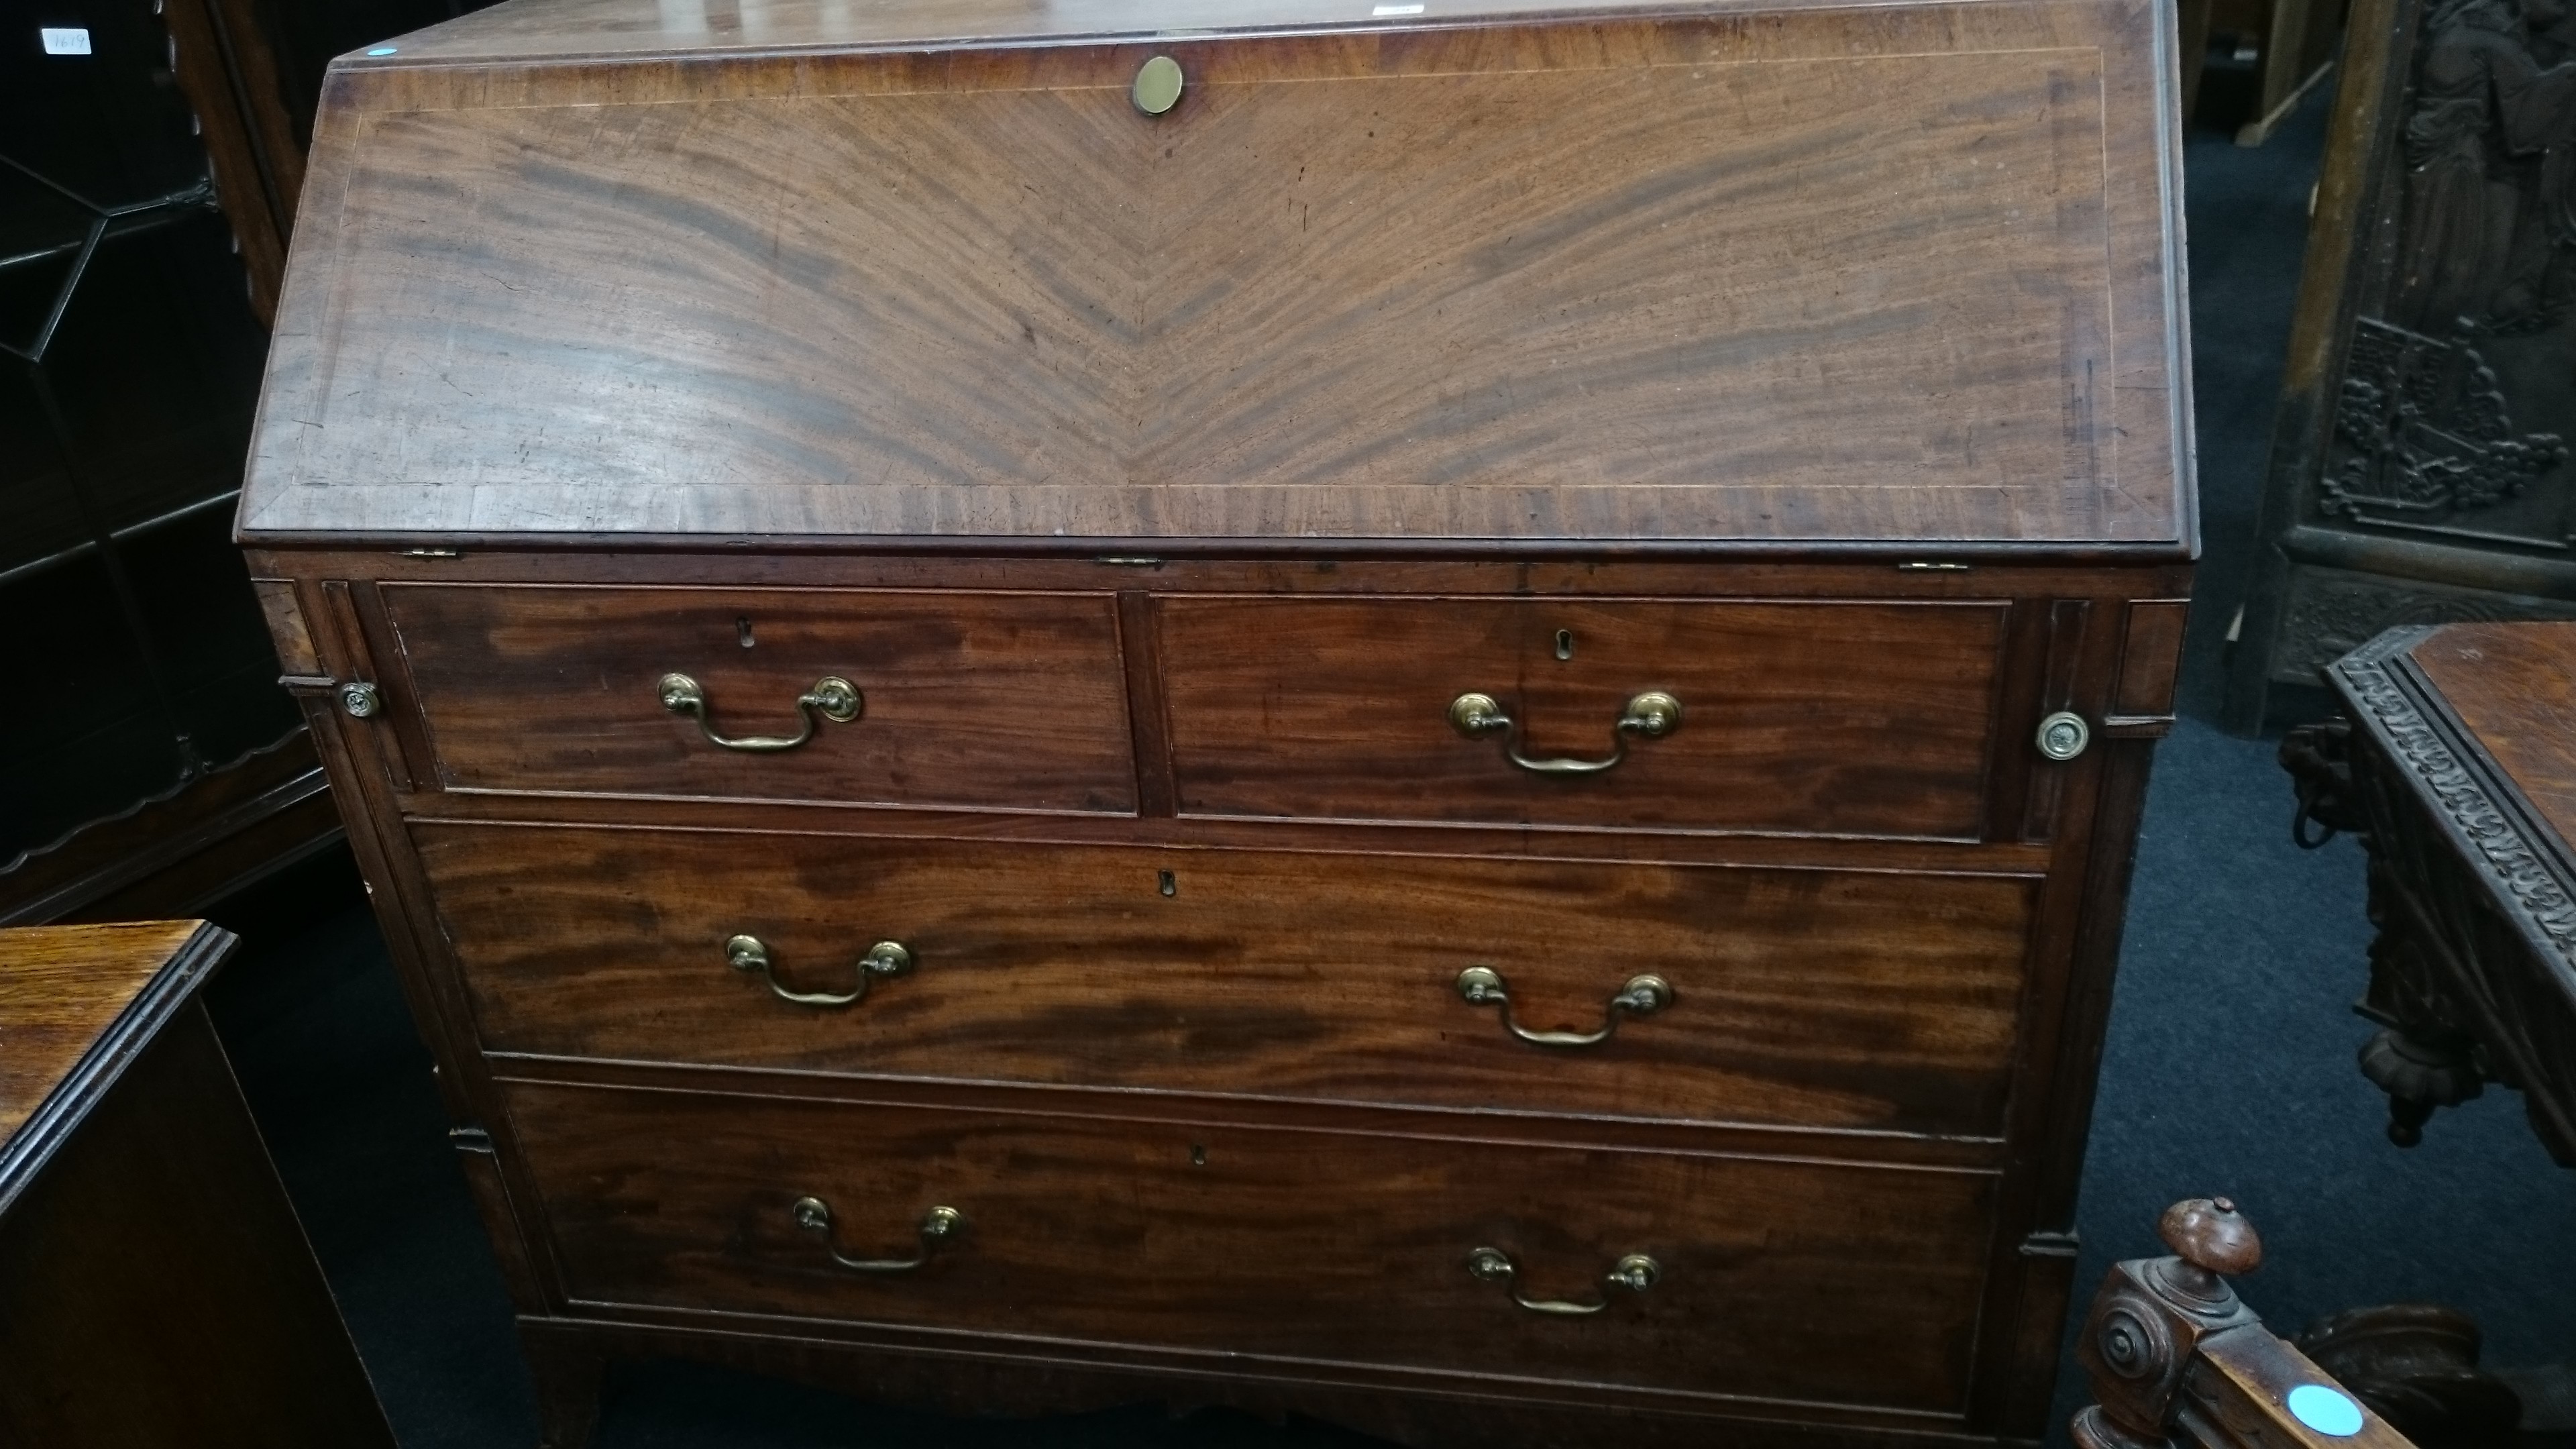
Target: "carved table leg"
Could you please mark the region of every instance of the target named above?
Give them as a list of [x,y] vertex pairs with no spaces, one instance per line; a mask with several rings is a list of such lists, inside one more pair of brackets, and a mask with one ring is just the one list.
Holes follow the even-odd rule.
[[2394,1027],[2378,1031],[2363,1045],[2358,1058],[2363,1075],[2388,1094],[2390,1107],[2389,1140],[2399,1147],[2412,1147],[2421,1142],[2423,1125],[2437,1108],[2457,1105],[2482,1094],[2482,1077],[2467,1043],[2422,1040]]
[[2379,931],[2370,948],[2370,984],[2359,1010],[2383,1026],[2360,1048],[2359,1065],[2364,1076],[2390,1097],[2389,1139],[2400,1148],[2420,1143],[2423,1126],[2437,1108],[2457,1105],[2481,1095],[2484,1078],[2474,1037],[2457,1025],[2458,1014],[2444,1000],[2426,953],[2430,948],[2413,930],[2402,887],[2388,863],[2375,855],[2369,867],[2369,915]]

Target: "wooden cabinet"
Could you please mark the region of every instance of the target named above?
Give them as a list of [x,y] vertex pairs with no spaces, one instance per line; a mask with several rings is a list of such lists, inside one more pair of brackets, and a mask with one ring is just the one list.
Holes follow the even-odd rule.
[[[1046,14],[981,2],[764,10],[759,34],[628,0],[566,0],[466,18],[334,69],[241,524],[344,807],[470,1154],[559,1445],[581,1438],[605,1358],[689,1355],[936,1405],[1045,1411],[1155,1396],[1309,1411],[1413,1443],[2038,1438],[2067,1302],[2073,1196],[2149,748],[2167,726],[2193,550],[2165,13],[2101,0],[1837,10],[1719,5],[1385,17],[1312,3]],[[1156,56],[1178,65],[1179,100],[1150,114],[1130,88]]]
[[202,920],[0,929],[0,1248],[0,1444],[58,1449],[114,1449],[183,1444],[211,1449],[393,1449],[396,1443],[199,994],[238,941]]

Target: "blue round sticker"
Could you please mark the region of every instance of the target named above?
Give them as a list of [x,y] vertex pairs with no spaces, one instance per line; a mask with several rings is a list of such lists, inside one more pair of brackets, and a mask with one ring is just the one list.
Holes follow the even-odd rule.
[[397,47],[391,46],[381,46],[367,49],[364,54],[371,57],[380,57],[393,55],[397,53]]
[[2362,1411],[2354,1400],[2338,1390],[2321,1385],[2305,1384],[2292,1389],[2287,1397],[2287,1406],[2292,1415],[2307,1427],[2319,1433],[2336,1437],[2346,1437],[2359,1433],[2364,1423]]

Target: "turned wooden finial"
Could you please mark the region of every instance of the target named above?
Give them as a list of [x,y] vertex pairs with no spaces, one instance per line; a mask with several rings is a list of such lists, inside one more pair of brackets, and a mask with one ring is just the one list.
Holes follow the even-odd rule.
[[2187,1299],[2214,1306],[2232,1301],[2232,1293],[2221,1277],[2253,1272],[2261,1262],[2261,1243],[2253,1227],[2227,1197],[2187,1199],[2168,1208],[2159,1222],[2159,1235],[2178,1257],[2161,1265],[2157,1275],[2167,1287]]
[[2261,1241],[2254,1228],[2227,1197],[2186,1199],[2167,1208],[2159,1223],[2160,1239],[2187,1263],[2208,1273],[2233,1276],[2255,1271],[2262,1259]]
[[2193,1440],[2175,1434],[2169,1419],[2193,1355],[2205,1339],[2260,1322],[2221,1276],[2253,1271],[2261,1261],[2261,1244],[2253,1226],[2226,1197],[2174,1202],[2159,1219],[2159,1235],[2175,1256],[2116,1262],[2097,1293],[2077,1355],[2089,1375],[2097,1403],[2081,1411],[2071,1426],[2078,1449],[2170,1449]]

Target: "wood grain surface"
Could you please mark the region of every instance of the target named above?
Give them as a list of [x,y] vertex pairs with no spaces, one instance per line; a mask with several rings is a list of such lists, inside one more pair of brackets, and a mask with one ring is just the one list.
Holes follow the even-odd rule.
[[0,929],[0,1140],[12,1135],[83,1060],[203,924],[192,920]]
[[[393,1449],[396,1443],[201,1003],[182,995],[179,1009],[134,1041],[102,1099],[14,1204],[0,1198],[0,1444],[16,1449]],[[199,923],[152,923],[91,940],[87,958],[109,977],[158,930]],[[28,960],[10,947],[15,931],[0,933],[0,996]],[[0,1009],[0,1062],[9,1056],[5,1009]]]
[[[1126,812],[1136,805],[1113,596],[1088,595],[390,586],[382,591],[441,780],[448,788],[976,806]],[[827,675],[848,679],[864,698],[857,720],[819,723],[809,743],[784,753],[741,753],[709,743],[694,720],[663,708],[657,682],[669,671],[686,672],[705,688],[711,726],[727,735],[791,736],[801,727],[795,700]]]
[[[1172,114],[1147,119],[1124,96],[1145,47],[1063,44],[941,54],[722,55],[720,46],[648,65],[364,64],[334,80],[241,516],[244,531],[794,533],[922,537],[2104,541],[2189,548],[2167,228],[2152,10],[2085,3],[1782,12],[1175,43],[1191,85]],[[659,11],[593,16],[622,36]]]
[[[1825,1162],[1447,1143],[1362,1133],[1143,1123],[524,1083],[509,1087],[510,1109],[575,1305],[637,1304],[1188,1349],[1209,1355],[1376,1363],[1478,1377],[1490,1390],[1572,1383],[1959,1412],[1994,1187],[1986,1174]],[[1652,1254],[1663,1279],[1587,1318],[1533,1315],[1464,1267],[1478,1245],[1512,1254],[1532,1296],[1583,1300],[1622,1254]],[[842,1253],[894,1257],[914,1248],[913,1224],[933,1204],[956,1207],[967,1226],[918,1273],[875,1277],[839,1269],[788,1210],[806,1194],[829,1203]]]
[[[740,833],[532,829],[413,824],[488,1049],[502,1052],[1312,1099],[1971,1134],[1997,1134],[2012,1059],[2036,878],[1234,851],[1130,849]],[[1524,1026],[1592,1031],[1630,975],[1653,970],[1673,984],[1676,1002],[1591,1048],[1552,1049],[1519,1041],[1455,989],[1458,972],[1479,963],[1501,971]],[[848,992],[856,959],[880,938],[902,941],[917,964],[846,1009],[790,1005],[727,962],[722,942],[739,931],[762,939],[791,990]]]
[[[1667,600],[1320,600],[1168,598],[1159,600],[1159,639],[1181,813],[1973,838],[1981,832],[2007,610],[2002,603],[1692,603]],[[1602,774],[1548,777],[1512,765],[1498,736],[1463,737],[1447,718],[1453,698],[1472,689],[1494,697],[1520,726],[1515,740],[1527,755],[1598,760],[1610,756],[1625,703],[1642,690],[1667,690],[1683,703],[1682,725],[1664,738],[1628,740],[1625,760]]]
[[2464,729],[2557,835],[2561,860],[2576,860],[2568,842],[2576,842],[2576,624],[2523,622],[2499,624],[2457,624],[2443,627],[2415,646],[2410,655]]

